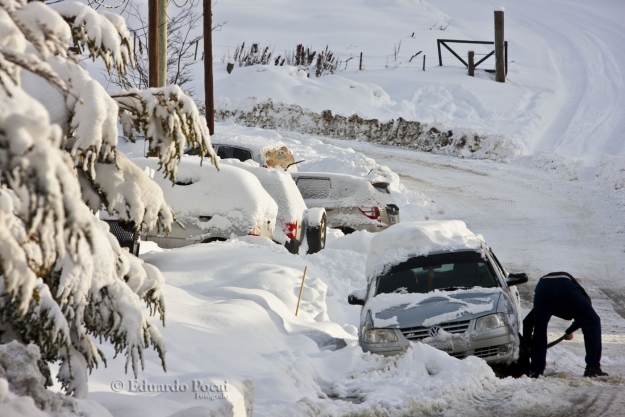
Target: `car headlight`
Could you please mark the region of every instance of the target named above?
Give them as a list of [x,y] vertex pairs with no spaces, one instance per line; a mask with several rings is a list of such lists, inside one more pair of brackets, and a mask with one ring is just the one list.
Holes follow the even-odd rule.
[[482,317],[476,320],[476,324],[475,326],[476,330],[485,330],[490,329],[507,326],[508,322],[506,314],[500,313],[496,313],[498,314],[493,314]]
[[364,335],[364,339],[366,343],[381,343],[398,342],[398,337],[393,329],[371,329],[365,331]]

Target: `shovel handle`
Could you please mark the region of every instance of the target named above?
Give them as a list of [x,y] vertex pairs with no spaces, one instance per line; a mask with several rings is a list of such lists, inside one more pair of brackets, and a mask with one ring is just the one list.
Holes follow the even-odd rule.
[[548,342],[547,349],[548,349],[556,345],[562,341],[566,338],[566,334],[559,338],[549,343]]

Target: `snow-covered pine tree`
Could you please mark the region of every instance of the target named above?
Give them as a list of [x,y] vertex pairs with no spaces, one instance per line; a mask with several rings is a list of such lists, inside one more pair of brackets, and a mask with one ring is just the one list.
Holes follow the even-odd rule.
[[111,95],[78,64],[82,51],[121,71],[133,62],[132,44],[123,18],[107,12],[98,12],[80,3],[63,2],[50,7],[39,1],[0,0],[0,345],[16,340],[23,344],[37,344],[44,361],[62,361],[58,377],[69,395],[84,396],[87,391],[87,373],[104,358],[90,337],[96,337],[110,342],[118,353],[124,354],[135,375],[143,364],[143,351],[151,346],[158,352],[165,368],[165,347],[159,331],[142,313],[141,299],[164,321],[163,277],[157,269],[121,249],[116,239],[95,214],[103,206],[112,214],[141,226],[167,231],[175,219],[159,188],[146,174],[117,150],[119,119],[127,135],[134,129],[143,132],[152,150],[158,149],[162,171],[173,179],[184,146],[197,146],[211,155],[211,162],[215,163],[205,119],[200,116],[194,103],[176,86],[145,90],[121,91]]

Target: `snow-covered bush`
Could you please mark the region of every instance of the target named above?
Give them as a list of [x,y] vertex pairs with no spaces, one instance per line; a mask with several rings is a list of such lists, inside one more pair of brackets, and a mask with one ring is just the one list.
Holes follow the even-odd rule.
[[143,131],[151,150],[158,150],[161,168],[169,178],[173,178],[184,147],[197,146],[205,152],[212,152],[206,121],[200,116],[194,103],[175,86],[145,90],[122,91],[111,95],[79,65],[81,48],[85,47],[90,57],[103,59],[107,67],[121,71],[132,62],[132,44],[123,19],[109,12],[97,12],[81,3],[63,2],[50,7],[41,2],[21,0],[0,0],[0,344],[16,341],[38,345],[43,361],[60,361],[59,379],[68,394],[86,395],[86,374],[104,358],[90,336],[110,342],[118,353],[124,354],[135,375],[143,364],[143,351],[151,346],[160,354],[164,366],[165,346],[158,330],[142,313],[141,299],[164,321],[163,277],[158,270],[121,249],[116,239],[94,213],[103,206],[111,213],[140,227],[169,230],[173,221],[172,211],[165,201],[159,187],[141,170],[117,150],[118,117],[128,134],[133,129]]
[[319,53],[306,48],[301,44],[297,45],[294,51],[286,51],[284,58],[280,55],[272,60],[272,54],[269,50],[268,46],[261,50],[259,44],[255,43],[246,50],[244,43],[235,48],[233,60],[239,63],[239,67],[243,67],[255,65],[268,65],[271,61],[277,66],[290,65],[306,71],[314,72],[316,77],[320,77],[324,75],[332,74],[337,71],[341,61],[330,51],[328,46]]

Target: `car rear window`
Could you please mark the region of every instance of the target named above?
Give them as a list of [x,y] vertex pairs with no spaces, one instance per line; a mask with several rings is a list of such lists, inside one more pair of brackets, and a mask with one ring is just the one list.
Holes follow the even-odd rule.
[[329,178],[320,178],[302,177],[298,177],[296,183],[301,194],[304,199],[320,199],[327,198],[330,192],[331,186],[331,182]]
[[386,274],[379,276],[376,280],[376,288],[375,295],[383,293],[425,293],[437,290],[452,290],[477,287],[489,288],[498,286],[492,267],[478,252],[467,251],[424,256],[412,258],[395,266]]
[[248,150],[236,147],[219,145],[218,149],[217,154],[220,158],[225,159],[237,159],[242,162],[247,160],[252,159],[252,153]]

